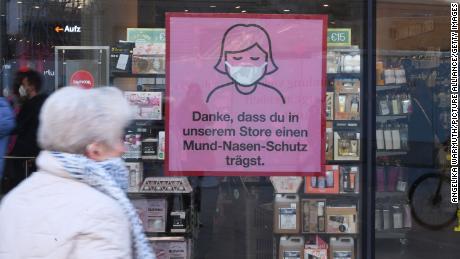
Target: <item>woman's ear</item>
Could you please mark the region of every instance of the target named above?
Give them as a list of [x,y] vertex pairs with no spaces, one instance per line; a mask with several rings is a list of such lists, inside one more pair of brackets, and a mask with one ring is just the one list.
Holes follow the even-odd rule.
[[86,147],[85,155],[89,158],[96,161],[101,161],[103,157],[103,153],[101,149],[101,145],[97,143],[92,143]]

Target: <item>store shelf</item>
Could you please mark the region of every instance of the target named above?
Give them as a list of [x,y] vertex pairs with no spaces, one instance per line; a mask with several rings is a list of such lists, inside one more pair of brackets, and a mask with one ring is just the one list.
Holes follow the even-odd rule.
[[397,84],[381,85],[377,85],[376,87],[376,91],[383,91],[395,89],[398,89],[404,86],[407,86],[407,83],[403,83],[405,84]]
[[377,157],[394,156],[398,156],[407,155],[407,151],[377,151],[376,154]]
[[407,233],[411,230],[409,229],[391,229],[393,230],[380,231],[376,230],[375,235],[376,239],[402,239],[406,238]]

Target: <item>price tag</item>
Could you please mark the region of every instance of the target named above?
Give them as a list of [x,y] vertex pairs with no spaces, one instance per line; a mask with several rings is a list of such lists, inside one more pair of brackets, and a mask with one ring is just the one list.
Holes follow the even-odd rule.
[[332,28],[328,30],[327,45],[330,46],[350,46],[351,44],[351,29],[349,28]]

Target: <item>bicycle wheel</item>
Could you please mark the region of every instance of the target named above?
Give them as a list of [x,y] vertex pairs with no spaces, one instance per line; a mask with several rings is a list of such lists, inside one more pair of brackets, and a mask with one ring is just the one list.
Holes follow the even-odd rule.
[[422,226],[433,230],[437,230],[448,226],[455,221],[457,208],[455,204],[450,203],[450,181],[448,177],[437,173],[431,173],[422,176],[415,181],[410,188],[409,193],[409,197],[412,215],[415,221]]

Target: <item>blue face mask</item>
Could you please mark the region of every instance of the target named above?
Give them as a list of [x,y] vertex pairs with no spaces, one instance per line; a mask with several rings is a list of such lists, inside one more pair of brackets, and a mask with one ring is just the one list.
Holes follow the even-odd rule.
[[127,192],[129,183],[128,181],[129,177],[129,172],[127,168],[123,159],[119,158],[111,158],[113,159],[108,159],[97,163],[103,167],[109,175],[111,175],[114,180],[119,186],[120,188],[126,192]]

